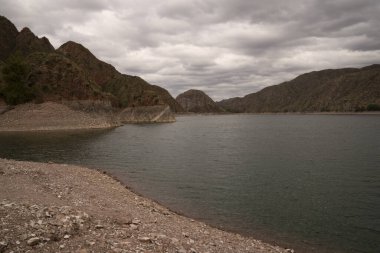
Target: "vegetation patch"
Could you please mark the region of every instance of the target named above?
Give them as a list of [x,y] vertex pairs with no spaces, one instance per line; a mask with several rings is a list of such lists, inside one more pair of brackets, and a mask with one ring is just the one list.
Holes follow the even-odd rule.
[[17,56],[12,56],[2,68],[2,78],[4,82],[1,89],[0,93],[5,100],[7,104],[15,105],[28,102],[32,100],[36,97],[36,93],[34,89],[28,85],[28,78],[29,68],[27,64],[23,61],[21,57]]

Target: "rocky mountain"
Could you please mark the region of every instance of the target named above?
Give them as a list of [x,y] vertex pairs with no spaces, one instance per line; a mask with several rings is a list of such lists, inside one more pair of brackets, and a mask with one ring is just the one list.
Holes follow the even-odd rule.
[[35,35],[34,35],[30,29],[26,27],[22,29],[16,38],[16,43],[14,48],[13,51],[21,53],[21,55],[26,56],[35,52],[40,52],[53,53],[55,50],[53,46],[51,45],[49,40],[45,37],[39,38]]
[[23,28],[19,33],[15,25],[6,18],[0,15],[0,60],[4,61],[11,55],[17,52],[19,55],[26,56],[35,52],[54,52],[54,48],[46,37],[39,38],[32,33],[29,28]]
[[67,58],[76,63],[79,67],[85,71],[87,76],[93,81],[97,83],[101,87],[105,86],[108,82],[120,74],[112,65],[106,63],[99,60],[86,48],[82,45],[73,41],[69,41],[60,46],[57,50],[57,52],[63,55]]
[[8,57],[12,52],[16,44],[16,40],[18,33],[18,31],[14,24],[4,17],[0,16],[0,61],[3,61],[8,58]]
[[[113,106],[122,108],[127,107],[165,105],[169,105],[172,111],[179,112],[184,110],[165,89],[148,83],[139,77],[121,74],[111,65],[99,60],[85,47],[77,43],[70,41],[55,50],[46,37],[38,38],[27,27],[18,32],[15,26],[5,17],[0,16],[0,99],[15,104],[29,101],[42,102],[49,101],[58,102],[64,100],[105,100],[111,102]],[[16,71],[18,78],[13,78]],[[13,85],[7,85],[10,81]],[[21,97],[24,99],[16,99]]]
[[140,77],[127,75],[119,73],[113,66],[97,59],[90,51],[83,46],[75,42],[69,41],[56,50],[58,52],[78,65],[85,73],[89,80],[95,83],[105,92],[114,95],[120,106],[125,107],[164,105],[169,105],[173,112],[179,112],[183,111],[182,107],[175,101],[168,91],[158,86],[152,85],[148,83]]
[[372,65],[362,68],[330,69],[312,72],[301,75],[290,81],[265,88],[261,91],[244,96],[220,101],[216,104],[231,112],[250,112],[254,113],[271,112],[344,112],[372,110],[380,110],[380,65]]
[[192,89],[181,94],[176,97],[176,101],[188,112],[201,113],[217,113],[224,112],[224,110],[220,107],[206,94],[203,91]]

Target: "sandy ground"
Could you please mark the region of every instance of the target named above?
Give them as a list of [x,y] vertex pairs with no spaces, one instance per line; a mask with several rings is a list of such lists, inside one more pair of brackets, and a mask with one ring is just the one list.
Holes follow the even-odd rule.
[[292,250],[270,245],[254,239],[219,230],[172,212],[155,202],[137,195],[109,176],[96,170],[76,166],[27,162],[0,159],[0,253],[7,252],[122,252],[176,252],[180,253],[191,252],[229,252],[233,253],[240,252],[294,252]]

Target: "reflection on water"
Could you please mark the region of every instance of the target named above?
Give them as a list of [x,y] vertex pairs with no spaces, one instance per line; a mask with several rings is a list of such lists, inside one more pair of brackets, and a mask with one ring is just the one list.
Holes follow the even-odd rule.
[[310,251],[320,252],[322,248],[350,252],[375,252],[380,246],[380,117],[376,115],[337,116],[325,115],[227,115],[223,116],[202,116],[180,117],[175,124],[129,125],[110,130],[49,132],[37,133],[0,133],[0,156],[15,159],[80,164],[107,169],[136,190],[174,209],[217,226],[287,243],[300,245]]

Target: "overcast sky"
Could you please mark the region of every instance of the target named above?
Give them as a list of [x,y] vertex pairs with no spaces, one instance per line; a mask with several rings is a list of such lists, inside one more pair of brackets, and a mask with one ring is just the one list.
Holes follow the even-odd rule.
[[56,48],[68,40],[79,42],[92,51],[98,58],[114,65],[120,72],[133,75],[139,75],[150,83],[159,85],[169,90],[173,96],[191,88],[202,89],[216,100],[243,95],[260,90],[266,86],[276,84],[293,78],[301,73],[328,68],[359,67],[380,62],[380,0],[262,0],[167,0],[163,1],[151,0],[53,0],[0,0],[0,15],[6,16],[20,29],[27,26],[38,36],[46,36]]

